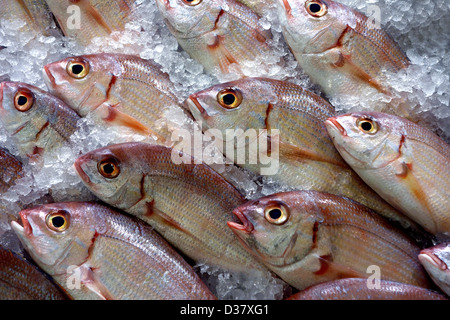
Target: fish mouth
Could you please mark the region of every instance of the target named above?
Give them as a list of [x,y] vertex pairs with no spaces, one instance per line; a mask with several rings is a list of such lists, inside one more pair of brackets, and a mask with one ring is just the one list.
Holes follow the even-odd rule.
[[77,174],[78,174],[83,182],[87,184],[90,184],[91,181],[89,177],[84,171],[82,168],[82,165],[90,160],[89,158],[85,156],[81,156],[75,160],[74,165],[73,165]]
[[202,106],[198,100],[195,95],[192,95],[184,101],[183,105],[185,109],[189,110],[194,117],[195,119],[195,114],[198,114],[199,111],[201,116],[205,120],[209,118],[209,116],[207,112]]
[[22,225],[17,221],[12,221],[11,224],[12,229],[18,234],[28,237],[32,234],[32,228],[28,220],[27,216],[27,212],[26,210],[22,210],[19,214]]
[[254,226],[253,225],[242,212],[238,209],[234,209],[232,212],[239,220],[242,224],[240,224],[236,222],[228,221],[227,224],[233,231],[239,232],[243,232],[248,234],[252,232],[254,230]]
[[3,105],[3,89],[5,85],[5,82],[1,82],[0,85],[0,110],[4,110]]
[[347,133],[343,126],[337,121],[336,117],[334,117],[327,119],[325,122],[325,124],[327,127],[336,129],[340,132],[342,136],[347,136]]
[[422,250],[418,256],[419,260],[423,263],[427,263],[427,262],[432,264],[439,268],[440,270],[444,271],[448,269],[448,267],[446,263],[444,262],[434,254],[430,252],[427,250]]
[[44,68],[43,77],[44,81],[49,88],[50,89],[54,89],[56,82],[56,81],[49,68],[49,65],[45,65]]
[[289,0],[279,0],[279,3],[283,6],[287,17],[289,18],[293,18],[292,13],[292,9],[288,1]]

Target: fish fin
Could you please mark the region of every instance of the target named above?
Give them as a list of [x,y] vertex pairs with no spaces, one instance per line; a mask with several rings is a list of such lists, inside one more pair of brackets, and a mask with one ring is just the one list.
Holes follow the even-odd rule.
[[318,270],[313,273],[316,275],[321,276],[325,276],[332,279],[353,278],[367,278],[367,275],[364,274],[350,268],[342,265],[333,261],[333,257],[330,253],[326,255],[318,256],[318,259],[320,266]]
[[230,66],[233,64],[238,65],[237,61],[234,57],[226,48],[223,44],[222,44],[225,39],[225,36],[219,34],[215,34],[213,39],[214,39],[212,43],[208,45],[207,46],[208,50],[213,51],[217,57],[218,62],[221,72],[225,73],[229,73],[230,71]]
[[190,233],[184,228],[176,221],[170,217],[170,216],[165,213],[154,207],[154,200],[151,201],[146,203],[147,207],[147,211],[145,215],[146,218],[157,221],[158,222],[167,225],[171,228],[174,228],[188,234]]
[[118,110],[118,105],[113,106],[108,104],[103,104],[97,108],[96,112],[100,117],[103,121],[111,125],[120,126],[126,127],[139,134],[156,137],[160,141],[165,143],[166,139],[156,132],[150,128],[146,126],[134,118]]
[[98,295],[101,299],[106,300],[114,300],[114,299],[107,289],[98,281],[96,276],[95,273],[95,269],[86,265],[84,265],[80,267],[82,272],[81,277],[81,283],[88,289]]
[[284,159],[294,161],[301,161],[299,162],[310,160],[330,163],[339,166],[343,168],[349,168],[342,160],[341,162],[339,158],[335,159],[329,157],[323,156],[312,150],[281,142],[279,143],[280,147],[279,154]]

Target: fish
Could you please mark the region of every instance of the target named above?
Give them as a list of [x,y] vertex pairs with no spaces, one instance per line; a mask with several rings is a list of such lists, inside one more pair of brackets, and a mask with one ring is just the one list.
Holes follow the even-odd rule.
[[265,30],[259,23],[260,17],[248,7],[235,0],[211,0],[207,1],[197,0],[156,0],[157,6],[168,28],[179,44],[192,58],[201,64],[206,72],[220,78],[238,78],[251,74],[247,66],[251,64],[262,72],[266,69],[265,57],[269,55],[272,49],[269,43],[272,36],[269,30]]
[[392,95],[392,89],[387,79],[387,74],[394,74],[410,65],[409,59],[394,40],[380,27],[375,25],[373,18],[369,18],[360,12],[340,3],[330,0],[277,0],[277,4],[279,17],[284,38],[302,69],[310,78],[313,82],[319,85],[328,98],[337,98],[369,95],[380,93],[387,95]]
[[18,156],[34,158],[47,152],[54,150],[67,143],[77,128],[77,123],[80,118],[78,114],[62,101],[45,91],[32,85],[20,82],[2,82],[0,85],[0,121],[19,150]]
[[67,37],[75,39],[77,43],[83,46],[88,46],[95,37],[106,37],[115,31],[121,31],[125,29],[126,23],[131,22],[136,15],[138,7],[138,1],[132,0],[122,0],[109,2],[100,0],[45,0],[55,18],[64,35]]
[[5,247],[0,246],[0,300],[67,300],[71,298],[44,272],[39,268],[22,256]]
[[327,130],[337,149],[345,160],[362,179],[385,200],[400,211],[419,224],[427,231],[433,234],[450,234],[450,198],[448,192],[450,188],[450,147],[445,141],[431,131],[404,118],[385,113],[367,112],[355,112],[329,118],[326,122]]
[[248,251],[253,254],[271,270],[296,289],[301,290],[316,284],[343,278],[354,278],[390,280],[430,289],[430,282],[425,271],[417,258],[420,248],[411,238],[366,207],[350,199],[330,194],[309,190],[278,193],[250,201],[236,208],[232,212],[240,219],[239,223],[229,221],[228,225]]
[[315,285],[292,295],[287,298],[287,300],[448,300],[445,296],[438,292],[423,288],[393,281],[380,280],[376,287],[365,279],[353,278],[346,278],[327,282]]
[[[351,198],[371,208],[383,216],[399,223],[406,228],[419,229],[412,220],[396,210],[366,185],[344,160],[336,149],[327,132],[324,122],[336,114],[333,106],[325,100],[311,91],[290,82],[264,78],[246,78],[213,86],[191,95],[184,101],[184,106],[200,124],[203,131],[219,130],[222,136],[216,137],[219,144],[218,149],[222,150],[227,158],[236,164],[256,174],[268,177],[283,186],[296,190],[313,190],[331,193]],[[258,154],[257,161],[238,159],[246,151]],[[251,137],[245,145],[238,141],[247,136]],[[229,131],[236,132],[234,141],[227,135]],[[265,129],[267,138],[260,140]],[[274,160],[266,163],[264,157]],[[265,144],[269,150],[263,153]],[[229,147],[230,142],[234,144],[234,148]],[[275,138],[280,142],[274,144]]]
[[39,266],[51,276],[76,300],[168,300],[215,299],[215,297],[185,260],[160,236],[148,225],[139,220],[116,211],[102,204],[90,202],[62,202],[48,204],[20,211],[21,223],[12,220],[11,226],[30,255]]
[[16,180],[24,176],[23,165],[21,161],[16,157],[11,154],[6,148],[0,147],[0,194],[6,191],[14,184]]
[[436,245],[432,247],[421,250],[418,258],[436,285],[437,285],[450,297],[450,242],[445,242]]
[[169,147],[138,142],[126,142],[94,150],[79,157],[75,162],[74,167],[86,187],[102,201],[141,219],[149,224],[170,243],[193,261],[217,267],[227,271],[245,272],[249,270],[268,271],[242,247],[237,239],[227,226],[227,221],[234,218],[231,212],[237,206],[245,202],[244,198],[235,187],[207,165],[198,162],[190,155]]
[[55,26],[52,15],[45,1],[46,0],[0,0],[0,6],[2,9],[0,12],[0,21],[22,21],[23,25],[19,30],[22,32],[30,32],[36,35],[50,36],[59,34]]
[[47,64],[44,68],[44,80],[50,92],[67,103],[83,117],[89,114],[95,114],[100,124],[114,126],[123,126],[130,129],[136,133],[153,137],[161,143],[169,140],[170,134],[161,123],[165,111],[171,106],[178,106],[182,109],[173,84],[167,73],[162,72],[161,67],[151,60],[146,60],[134,55],[101,53],[97,54],[69,57],[65,59]]

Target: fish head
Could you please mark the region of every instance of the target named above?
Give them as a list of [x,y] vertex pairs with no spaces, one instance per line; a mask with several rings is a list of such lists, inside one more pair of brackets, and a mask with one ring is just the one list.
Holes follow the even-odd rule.
[[189,110],[195,119],[200,122],[203,128],[214,129],[220,130],[223,134],[229,129],[235,130],[238,129],[245,131],[249,129],[268,129],[266,121],[267,117],[267,113],[271,111],[271,105],[277,102],[277,98],[274,92],[270,88],[256,78],[244,79],[216,85],[191,95],[184,103],[185,108]]
[[284,36],[294,52],[298,52],[302,54],[314,54],[321,53],[336,46],[341,36],[348,25],[354,25],[354,21],[353,17],[350,13],[349,9],[331,0],[277,0],[278,15],[282,26]]
[[[435,280],[436,284],[440,286],[445,286],[446,292],[450,289],[450,243],[442,243],[430,248],[427,248],[420,251],[418,258],[431,277]],[[444,291],[444,287],[442,288]]]
[[221,10],[218,0],[156,0],[157,6],[160,12],[164,18],[168,26],[172,32],[180,35],[180,36],[188,38],[197,36],[209,31],[214,27],[214,23]]
[[280,268],[288,266],[302,259],[310,250],[313,236],[315,219],[307,210],[298,205],[303,201],[300,197],[296,197],[294,193],[288,192],[272,195],[248,202],[232,210],[234,214],[242,223],[228,222],[228,225],[239,239],[247,250],[267,265],[269,265]]
[[44,66],[43,78],[50,92],[65,102],[76,111],[80,116],[84,116],[95,109],[108,100],[111,87],[114,83],[117,76],[121,74],[121,69],[120,64],[115,61],[112,56],[105,54],[93,54],[95,55],[76,56],[50,63]]
[[371,168],[381,168],[387,165],[399,157],[402,151],[401,149],[404,141],[403,126],[402,122],[389,115],[385,114],[370,112],[357,112],[330,118],[325,122],[327,130],[337,149],[347,163],[354,168],[366,169]]
[[48,204],[33,208],[22,210],[19,214],[22,223],[12,221],[11,226],[26,249],[37,263],[45,270],[51,274],[60,274],[66,272],[69,266],[82,264],[89,255],[89,249],[96,234],[96,223],[92,222],[93,216],[84,210],[77,210],[73,204],[69,203],[55,203],[53,204]]
[[142,198],[141,181],[143,178],[140,162],[137,162],[135,156],[139,151],[139,146],[134,143],[124,143],[106,147],[91,151],[81,156],[75,161],[74,166],[77,173],[85,185],[96,195],[105,202],[121,209],[125,210],[138,202]]

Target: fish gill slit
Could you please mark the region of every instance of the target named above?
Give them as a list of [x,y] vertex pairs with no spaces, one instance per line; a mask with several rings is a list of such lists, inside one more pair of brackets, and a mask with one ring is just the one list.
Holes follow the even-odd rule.
[[271,149],[272,145],[271,141],[271,137],[269,134],[270,127],[269,122],[269,116],[273,109],[273,105],[270,103],[269,102],[266,110],[265,121],[264,119],[265,124],[265,128],[267,132],[267,156],[271,157]]
[[41,135],[50,124],[50,123],[51,122],[47,121],[36,134],[35,137],[35,141],[38,141]]

